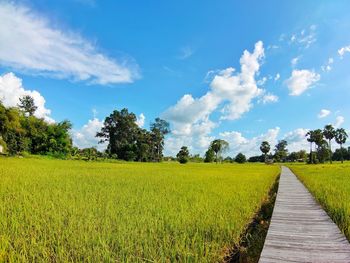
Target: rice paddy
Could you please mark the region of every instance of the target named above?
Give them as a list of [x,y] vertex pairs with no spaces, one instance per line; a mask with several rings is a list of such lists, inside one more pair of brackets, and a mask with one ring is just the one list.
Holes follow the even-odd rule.
[[350,163],[335,163],[333,164],[311,165],[291,165],[289,166],[297,175],[319,202],[345,235],[350,241]]
[[175,261],[188,262],[208,262],[221,261],[229,249],[239,242],[239,237],[266,197],[279,172],[279,167],[256,164],[239,165],[235,164],[193,164],[181,165],[177,163],[114,163],[8,158],[0,158],[0,261],[62,262],[71,261],[100,262],[171,262]]

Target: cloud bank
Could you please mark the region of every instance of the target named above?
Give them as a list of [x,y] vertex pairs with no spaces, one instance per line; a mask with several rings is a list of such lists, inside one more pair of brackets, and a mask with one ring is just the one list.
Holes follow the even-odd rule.
[[67,78],[79,81],[86,81],[89,83],[105,85],[106,84],[127,83],[131,82],[138,77],[137,66],[130,64],[125,60],[117,60],[110,58],[98,51],[96,47],[78,35],[57,29],[52,26],[47,19],[35,13],[27,7],[8,2],[0,2],[0,15],[1,19],[0,28],[0,64],[30,74],[50,76],[58,78]]

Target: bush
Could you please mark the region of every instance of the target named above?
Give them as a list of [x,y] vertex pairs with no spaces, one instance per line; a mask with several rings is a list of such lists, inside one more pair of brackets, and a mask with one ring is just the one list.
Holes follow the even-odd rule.
[[246,156],[244,154],[240,153],[239,152],[235,158],[235,162],[240,163],[245,163],[246,161]]

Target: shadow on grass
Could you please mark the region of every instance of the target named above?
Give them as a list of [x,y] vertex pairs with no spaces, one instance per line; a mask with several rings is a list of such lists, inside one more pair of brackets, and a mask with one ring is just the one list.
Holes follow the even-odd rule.
[[264,201],[260,209],[255,216],[244,232],[241,236],[239,244],[235,246],[229,251],[228,256],[225,257],[224,262],[231,263],[253,263],[258,262],[260,255],[262,251],[265,239],[268,231],[276,198],[280,176],[278,176],[275,181],[269,192],[267,200]]

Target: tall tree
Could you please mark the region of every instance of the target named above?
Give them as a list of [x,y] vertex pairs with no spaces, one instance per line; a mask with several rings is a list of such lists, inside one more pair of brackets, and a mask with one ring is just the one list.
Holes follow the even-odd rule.
[[335,138],[336,142],[340,145],[341,153],[341,162],[343,163],[344,158],[342,152],[343,154],[343,148],[342,146],[346,141],[348,137],[347,133],[346,133],[345,129],[341,128],[337,128],[335,134]]
[[19,99],[20,101],[20,103],[18,105],[19,108],[30,116],[33,116],[36,110],[37,110],[37,106],[35,105],[34,98],[28,95],[26,95]]
[[323,132],[324,137],[328,140],[328,144],[330,156],[330,163],[332,163],[332,155],[331,142],[334,138],[336,134],[335,130],[331,124],[329,124],[324,127]]
[[120,111],[116,110],[109,116],[105,118],[104,124],[100,132],[96,133],[96,137],[101,138],[100,142],[108,142],[107,150],[110,156],[117,156],[117,158],[127,160],[134,160],[136,157],[136,143],[137,133],[139,129],[136,123],[136,115],[133,113],[129,113],[128,109],[125,108]]
[[184,164],[188,162],[189,158],[189,151],[187,147],[186,146],[182,146],[176,157],[177,157],[178,161],[182,164]]
[[170,124],[166,121],[159,118],[156,118],[154,122],[150,125],[152,140],[153,144],[152,149],[153,160],[160,162],[162,158],[163,154],[162,153],[164,146],[164,139],[167,134],[170,133]]
[[210,148],[215,152],[216,162],[217,164],[219,159],[220,158],[222,153],[226,151],[229,147],[229,145],[227,141],[220,139],[215,139],[217,140],[212,141],[210,145]]
[[261,151],[264,155],[265,163],[266,161],[267,155],[271,148],[269,142],[265,141],[264,140],[261,144],[260,149]]
[[275,159],[278,161],[285,161],[288,154],[288,152],[287,148],[286,148],[288,144],[286,140],[279,140],[275,147]]
[[209,148],[206,152],[205,154],[204,161],[204,162],[209,163],[213,162],[215,157],[215,151],[214,153],[213,149]]
[[315,134],[313,130],[311,130],[307,132],[305,136],[307,137],[307,141],[310,142],[310,147],[309,162],[310,164],[313,163],[312,150],[313,143],[315,142]]

